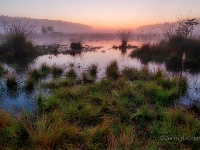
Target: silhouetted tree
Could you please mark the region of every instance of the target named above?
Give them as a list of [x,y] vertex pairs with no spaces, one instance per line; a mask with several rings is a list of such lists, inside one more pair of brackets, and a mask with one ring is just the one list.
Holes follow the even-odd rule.
[[187,19],[186,21],[182,21],[182,19],[179,23],[179,25],[177,29],[176,30],[177,35],[182,36],[186,38],[188,38],[186,37],[190,34],[193,34],[194,26],[198,25],[199,24],[197,20],[198,19],[192,18],[194,19]]
[[126,48],[128,40],[129,40],[131,34],[131,30],[129,29],[123,29],[119,30],[117,34],[119,38],[121,41],[121,46],[119,47],[123,48]]
[[178,23],[178,27],[176,28],[175,29],[175,24],[169,23],[165,23],[163,30],[164,30],[164,35],[169,38],[173,36],[177,36],[183,38],[187,38],[190,33],[192,35],[195,28],[195,26],[199,24],[197,19],[193,18],[193,19],[180,20]]

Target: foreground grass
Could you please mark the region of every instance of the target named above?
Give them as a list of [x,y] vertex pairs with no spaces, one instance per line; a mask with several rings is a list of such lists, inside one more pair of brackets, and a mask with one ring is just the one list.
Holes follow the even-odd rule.
[[[131,68],[126,68],[120,73],[116,62],[111,62],[108,67],[106,76],[97,82],[84,82],[80,83],[76,82],[77,78],[74,70],[69,70],[65,79],[56,79],[48,84],[53,89],[53,93],[49,98],[41,95],[37,99],[38,107],[38,115],[25,113],[19,116],[11,116],[0,110],[0,139],[1,147],[7,149],[108,149],[112,150],[119,149],[197,149],[199,146],[199,140],[167,140],[166,136],[189,137],[200,137],[200,122],[198,116],[193,112],[186,112],[170,104],[185,92],[187,85],[185,78],[171,78],[165,77],[160,70],[156,74],[152,74],[144,67],[141,71]],[[59,85],[55,86],[57,82]]]

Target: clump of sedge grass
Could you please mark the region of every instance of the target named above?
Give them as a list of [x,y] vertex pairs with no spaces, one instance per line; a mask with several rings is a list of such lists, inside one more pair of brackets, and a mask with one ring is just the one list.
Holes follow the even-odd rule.
[[162,77],[163,76],[163,72],[165,72],[160,68],[158,68],[156,72],[156,76],[158,77]]
[[139,71],[137,69],[128,67],[125,67],[122,71],[122,75],[128,80],[133,81],[138,80],[140,78],[139,73]]
[[52,73],[54,78],[61,76],[62,72],[63,74],[63,69],[59,67],[55,66],[54,66],[50,69],[52,69]]
[[47,77],[48,73],[52,72],[51,71],[51,68],[45,64],[41,64],[43,65],[38,69],[31,69],[29,72],[29,78],[33,79],[33,80],[37,81],[43,78]]
[[33,78],[29,78],[25,81],[25,85],[24,86],[27,91],[32,91],[34,88],[34,84],[35,82]]
[[73,42],[70,44],[70,48],[73,50],[81,50],[82,48],[82,44],[79,42]]
[[98,66],[96,64],[92,64],[88,69],[89,75],[92,77],[96,77],[98,72]]
[[29,72],[30,77],[36,81],[37,81],[42,78],[42,74],[39,70],[35,69],[33,69],[30,71]]
[[76,80],[77,76],[76,72],[72,67],[66,74],[67,79]]
[[6,83],[7,87],[10,89],[16,89],[18,85],[17,80],[15,76],[11,76],[7,78]]
[[118,78],[120,74],[119,75],[119,70],[118,66],[117,61],[113,61],[109,63],[106,69],[106,76],[111,79],[115,79],[114,80],[118,79]]
[[51,70],[51,68],[45,63],[43,63],[40,68],[41,71],[45,73],[49,73]]
[[93,81],[89,76],[87,72],[83,72],[82,75],[82,82],[85,83],[92,83]]
[[70,45],[71,50],[82,50],[83,48],[82,43],[83,45],[83,37],[81,36],[77,39],[72,39]]
[[88,83],[86,82],[90,80],[89,79],[87,72],[83,72],[82,75],[82,80],[84,83]]

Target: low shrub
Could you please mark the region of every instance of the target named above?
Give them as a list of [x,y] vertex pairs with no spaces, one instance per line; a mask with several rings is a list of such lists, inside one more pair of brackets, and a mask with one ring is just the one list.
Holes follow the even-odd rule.
[[34,34],[34,26],[29,24],[30,23],[24,23],[24,24],[19,20],[15,20],[11,22],[3,22],[4,32],[5,30],[5,35],[6,39],[0,47],[0,49],[4,54],[8,54],[8,50],[9,52],[10,50],[12,57],[20,59],[21,58],[25,56],[27,57],[37,53],[37,51],[33,44],[31,40],[30,40],[32,35]]
[[81,36],[77,39],[72,39],[70,45],[71,50],[82,50],[83,48],[82,44],[83,46],[83,37]]

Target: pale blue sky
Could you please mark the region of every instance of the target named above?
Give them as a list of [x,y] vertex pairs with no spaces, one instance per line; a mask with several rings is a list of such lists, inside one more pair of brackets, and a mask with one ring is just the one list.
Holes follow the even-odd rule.
[[54,19],[81,23],[90,25],[94,27],[101,28],[135,27],[148,24],[152,24],[167,21],[176,21],[178,16],[182,15],[183,18],[187,17],[191,10],[190,17],[195,17],[200,18],[200,0],[0,0],[0,15],[4,15],[25,17],[49,19]]

